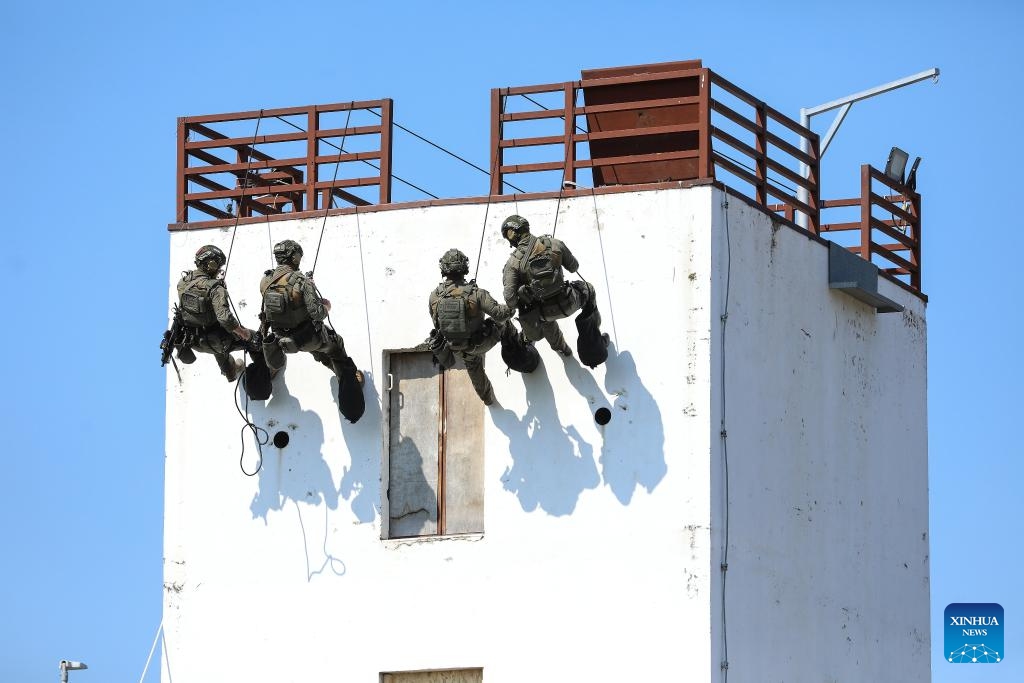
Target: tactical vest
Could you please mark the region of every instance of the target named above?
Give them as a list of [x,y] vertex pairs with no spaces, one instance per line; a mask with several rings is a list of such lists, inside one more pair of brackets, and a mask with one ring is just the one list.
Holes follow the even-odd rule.
[[561,254],[554,251],[550,237],[533,237],[528,244],[520,263],[520,271],[524,274],[529,289],[535,299],[542,301],[548,301],[561,295],[564,289]]
[[217,323],[211,296],[213,288],[219,286],[224,287],[223,282],[217,279],[199,276],[192,279],[179,296],[183,322],[188,326],[202,328],[209,327]]
[[269,283],[263,294],[263,310],[267,322],[275,329],[293,329],[310,319],[301,288],[297,283],[302,275],[297,271],[289,271],[282,274]]
[[462,350],[469,347],[475,334],[481,330],[484,322],[484,317],[474,296],[477,289],[475,283],[471,282],[466,284],[444,283],[439,287],[439,297],[435,303],[434,315],[437,321],[438,329],[454,350]]

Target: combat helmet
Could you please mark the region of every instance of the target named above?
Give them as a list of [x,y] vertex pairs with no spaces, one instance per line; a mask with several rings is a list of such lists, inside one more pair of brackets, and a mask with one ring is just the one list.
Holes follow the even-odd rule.
[[448,277],[468,274],[469,261],[467,256],[462,252],[455,248],[447,250],[439,260],[440,271],[442,275]]
[[207,264],[211,259],[215,262],[217,271],[226,264],[226,257],[223,251],[219,248],[213,245],[204,245],[195,253],[195,263],[197,267],[204,270],[208,270]]
[[[273,248],[273,252],[275,259],[278,264],[288,264],[297,266],[298,260],[303,256],[303,251],[300,245],[294,240],[286,239],[276,244]],[[294,259],[297,255],[298,259]]]
[[509,242],[514,247],[522,235],[528,232],[530,226],[529,221],[521,216],[515,214],[506,218],[502,224],[501,229],[502,234]]

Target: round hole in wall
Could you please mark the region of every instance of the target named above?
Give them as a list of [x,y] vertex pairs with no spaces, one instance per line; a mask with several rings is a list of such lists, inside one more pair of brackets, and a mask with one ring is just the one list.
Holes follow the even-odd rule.
[[279,431],[274,434],[273,440],[273,444],[278,448],[283,448],[287,446],[289,442],[290,438],[288,433],[284,431]]
[[606,425],[611,419],[611,412],[607,407],[602,407],[597,410],[594,415],[595,422],[600,425]]

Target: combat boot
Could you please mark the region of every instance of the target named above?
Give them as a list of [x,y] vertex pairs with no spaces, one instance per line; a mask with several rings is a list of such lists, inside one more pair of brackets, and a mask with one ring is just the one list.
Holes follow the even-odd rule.
[[560,354],[565,357],[570,358],[573,356],[572,350],[568,343],[563,340],[561,348],[555,350]]
[[240,359],[230,358],[231,366],[230,372],[224,373],[226,378],[229,383],[234,382],[245,367],[244,362]]

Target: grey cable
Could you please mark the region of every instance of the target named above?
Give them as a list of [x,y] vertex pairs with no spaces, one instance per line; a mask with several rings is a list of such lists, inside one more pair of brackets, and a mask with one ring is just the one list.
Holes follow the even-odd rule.
[[[393,171],[390,176],[399,182],[409,185],[414,189],[418,190],[428,197],[438,200],[441,199],[422,187],[396,175]],[[297,130],[299,130],[305,133],[306,129],[278,116],[273,117]],[[320,141],[329,146],[333,147],[339,152],[345,152],[342,148],[330,140],[325,139]],[[360,159],[359,161],[379,171],[381,167],[366,159]]]
[[723,683],[727,683],[729,670],[727,628],[726,591],[726,583],[728,567],[729,539],[729,479],[726,418],[726,336],[731,278],[731,246],[728,210],[729,204],[728,195],[723,192],[722,208],[724,209],[726,246],[726,276],[723,312],[720,317],[721,325],[721,394],[720,418],[723,460],[724,492],[724,507],[723,520],[724,534],[722,557],[720,568],[722,573],[722,604],[721,608],[722,630],[722,658],[721,667],[723,674]]
[[[396,127],[425,142],[443,152],[481,172],[488,176],[492,175],[487,170],[471,162],[455,153],[394,121],[391,123]],[[507,185],[519,192],[525,192],[525,191],[510,183],[503,181],[503,185]],[[367,110],[382,119],[382,115],[372,109]]]
[[263,109],[261,109],[258,117],[251,147],[251,152],[247,155],[247,159],[242,192],[240,196],[238,210],[236,211],[235,220],[232,229],[231,239],[224,267],[224,279],[226,279],[236,233],[237,227],[246,193],[253,154],[255,154],[259,128],[263,117]]
[[[487,221],[489,216],[489,209],[491,202],[491,195],[489,186],[483,222],[481,229],[481,233],[473,279],[476,280],[479,270],[483,244],[486,232]],[[500,119],[500,115],[503,114],[507,96],[502,95],[499,104],[499,142],[503,132],[503,123]],[[497,148],[494,152],[494,156],[491,173],[488,177],[493,177],[493,173],[497,171],[497,164],[499,156]]]
[[[330,193],[330,202],[325,202],[324,212],[320,235],[319,237],[312,268],[309,276],[313,278],[324,233],[329,210],[333,204],[334,198],[333,186],[336,181],[338,171],[341,162],[340,160],[335,163],[335,167],[331,185],[332,189]],[[345,141],[347,134],[352,111],[353,101],[348,110],[339,149],[343,150]]]

